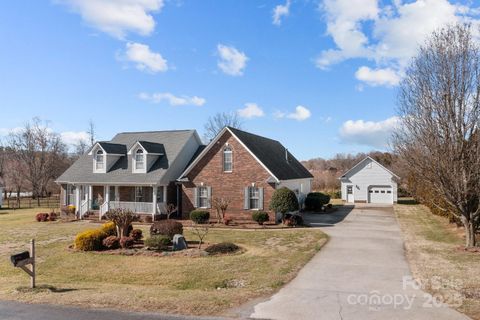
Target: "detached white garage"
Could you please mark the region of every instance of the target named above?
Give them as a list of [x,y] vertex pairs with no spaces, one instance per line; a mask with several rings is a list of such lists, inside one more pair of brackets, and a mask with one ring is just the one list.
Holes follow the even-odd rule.
[[340,177],[341,183],[341,188],[342,200],[348,203],[367,203],[390,204],[397,202],[397,182],[394,180],[400,178],[395,174],[370,157],[366,157],[356,165]]

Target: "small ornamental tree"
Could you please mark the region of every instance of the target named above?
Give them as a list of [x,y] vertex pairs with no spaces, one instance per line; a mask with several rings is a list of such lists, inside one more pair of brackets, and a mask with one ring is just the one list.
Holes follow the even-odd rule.
[[129,235],[130,227],[133,222],[138,220],[138,215],[134,213],[130,210],[124,209],[115,209],[109,210],[106,214],[106,218],[111,221],[116,225],[118,232],[119,238],[127,237]]
[[227,210],[230,203],[230,199],[220,198],[214,198],[212,201],[212,205],[215,209],[217,214],[217,223],[224,223],[225,219],[225,214]]
[[171,218],[170,217],[173,213],[177,212],[177,206],[175,204],[171,203],[169,203],[168,205],[167,203],[166,209],[165,207],[167,218],[167,220]]
[[282,213],[282,219],[287,212],[297,211],[299,209],[299,205],[298,200],[294,192],[286,187],[283,187],[274,191],[270,203],[269,209],[273,211]]

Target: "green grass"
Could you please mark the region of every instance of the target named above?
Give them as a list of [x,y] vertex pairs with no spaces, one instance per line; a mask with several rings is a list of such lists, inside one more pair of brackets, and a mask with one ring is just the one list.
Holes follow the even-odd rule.
[[[0,299],[8,299],[39,303],[52,303],[113,308],[126,310],[155,311],[203,315],[220,314],[253,298],[269,295],[293,278],[301,267],[317,252],[326,241],[326,235],[315,229],[257,230],[223,230],[211,229],[206,241],[210,243],[229,241],[242,247],[245,251],[240,254],[200,257],[172,256],[159,257],[110,255],[72,251],[67,248],[73,242],[74,234],[99,225],[85,222],[53,222],[41,223],[34,221],[35,213],[41,211],[37,209],[11,211],[0,215],[2,230],[0,234]],[[38,270],[37,284],[56,290],[23,291],[17,288],[28,286],[28,277],[24,272],[11,266],[8,258],[10,254],[28,249],[28,240],[33,237],[37,240]],[[185,234],[187,240],[196,240],[187,228]],[[241,283],[241,286],[232,287],[231,283]],[[147,226],[140,226],[147,235]]]
[[433,287],[426,285],[426,290],[441,297],[460,297],[453,301],[462,303],[452,305],[457,309],[474,319],[480,319],[480,253],[466,252],[460,249],[464,246],[463,229],[450,224],[446,218],[435,216],[425,206],[410,204],[395,205],[395,211],[405,237],[407,256],[414,276],[422,283],[428,284],[432,279],[441,279],[441,284],[453,284],[442,287]]

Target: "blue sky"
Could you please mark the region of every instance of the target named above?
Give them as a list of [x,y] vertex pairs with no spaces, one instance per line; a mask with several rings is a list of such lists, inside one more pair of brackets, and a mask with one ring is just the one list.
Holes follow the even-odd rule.
[[429,32],[447,23],[467,21],[477,26],[479,10],[472,1],[458,2],[443,0],[393,1],[359,0],[319,1],[305,0],[255,1],[79,0],[37,1],[5,1],[0,12],[0,37],[3,41],[0,57],[0,102],[3,116],[0,125],[1,136],[36,116],[51,121],[52,129],[63,134],[65,142],[72,143],[84,137],[90,118],[96,123],[98,139],[109,140],[116,132],[176,129],[197,129],[201,135],[207,118],[218,112],[238,112],[242,117],[245,130],[279,140],[299,158],[328,157],[336,153],[366,151],[385,148],[387,137],[398,121],[394,116],[396,87],[410,58]]

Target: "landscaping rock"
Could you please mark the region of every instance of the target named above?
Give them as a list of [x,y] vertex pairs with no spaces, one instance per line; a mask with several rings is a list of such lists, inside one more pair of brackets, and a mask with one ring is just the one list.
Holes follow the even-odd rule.
[[173,243],[173,250],[176,251],[187,249],[188,247],[187,243],[183,235],[179,234],[175,234],[172,241]]

